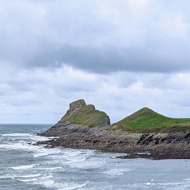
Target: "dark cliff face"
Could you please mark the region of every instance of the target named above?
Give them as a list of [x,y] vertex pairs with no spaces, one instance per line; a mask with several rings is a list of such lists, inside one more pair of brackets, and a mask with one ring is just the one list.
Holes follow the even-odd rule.
[[97,129],[92,130],[92,128],[109,126],[110,124],[110,120],[108,115],[104,112],[95,109],[94,105],[87,105],[83,99],[81,99],[70,103],[69,108],[69,109],[66,113],[61,119],[58,123],[48,130],[46,132],[42,133],[42,135],[51,136],[60,136],[64,133],[69,131],[70,132],[76,131],[79,133],[84,133],[88,131],[89,130],[93,131],[97,131]]

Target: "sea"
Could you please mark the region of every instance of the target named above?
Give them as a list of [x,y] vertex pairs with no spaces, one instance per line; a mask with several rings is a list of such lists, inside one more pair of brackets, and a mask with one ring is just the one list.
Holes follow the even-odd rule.
[[46,140],[51,138],[37,136],[36,134],[44,131],[52,125],[7,125],[0,124],[0,190],[190,190],[190,160],[180,159],[182,160],[159,160],[137,159],[122,159],[117,157],[124,154],[98,152],[95,150],[71,149],[59,147],[55,148],[46,148],[42,145],[39,146],[33,145],[38,141]]

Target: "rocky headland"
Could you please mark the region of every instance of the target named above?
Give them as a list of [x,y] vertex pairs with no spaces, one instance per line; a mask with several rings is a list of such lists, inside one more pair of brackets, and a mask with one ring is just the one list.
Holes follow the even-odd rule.
[[190,119],[177,119],[166,117],[160,114],[159,114],[148,108],[144,108],[116,123],[111,125],[109,116],[104,112],[95,109],[94,105],[87,105],[83,99],[70,103],[69,109],[59,122],[45,132],[38,134],[44,136],[53,136],[57,138],[47,141],[39,142],[36,144],[46,144],[47,147],[54,147],[59,146],[67,148],[88,149],[94,149],[109,152],[118,152],[125,153],[127,154],[121,158],[139,158],[162,159],[190,159]]

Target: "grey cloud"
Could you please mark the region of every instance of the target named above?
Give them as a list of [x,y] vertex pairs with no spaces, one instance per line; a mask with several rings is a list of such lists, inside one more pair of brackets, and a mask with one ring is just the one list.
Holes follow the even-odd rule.
[[[71,65],[77,68],[87,70],[93,72],[105,73],[119,71],[124,71],[159,72],[168,73],[166,72],[184,71],[190,69],[189,63],[190,59],[187,54],[183,56],[176,54],[176,52],[164,52],[164,54],[158,52],[150,51],[140,48],[105,48],[84,48],[69,46],[64,47],[52,49],[45,49],[26,62],[30,65],[39,67],[47,66],[51,66],[55,67],[63,65],[61,64]],[[187,60],[184,59],[187,58]]]
[[57,68],[64,64],[89,71],[100,73],[107,73],[117,71],[156,72],[161,72],[163,73],[190,70],[189,61],[190,63],[190,33],[189,22],[190,18],[188,10],[189,1],[183,1],[179,3],[178,1],[126,1],[118,0],[117,2],[113,1],[68,1],[42,1],[31,1],[15,0],[13,4],[8,0],[1,0],[0,13],[1,30],[0,31],[0,63],[2,66],[5,62],[22,67],[46,67]]

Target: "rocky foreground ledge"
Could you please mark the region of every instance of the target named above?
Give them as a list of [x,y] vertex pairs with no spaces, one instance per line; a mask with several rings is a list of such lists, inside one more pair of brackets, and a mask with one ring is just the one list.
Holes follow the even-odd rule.
[[[86,105],[85,100],[79,100],[70,104],[70,108],[57,124],[39,135],[51,137],[50,136],[58,137],[48,141],[39,142],[36,144],[45,144],[46,146],[51,148],[59,146],[67,148],[88,149],[94,149],[109,152],[117,152],[126,153],[126,155],[120,158],[138,158],[161,159],[190,159],[190,119],[174,119],[163,116],[147,108],[144,108],[135,113],[112,125],[111,126],[109,117],[106,113],[96,110],[93,105]],[[165,126],[159,126],[164,122]],[[150,122],[149,126],[146,122]]]

